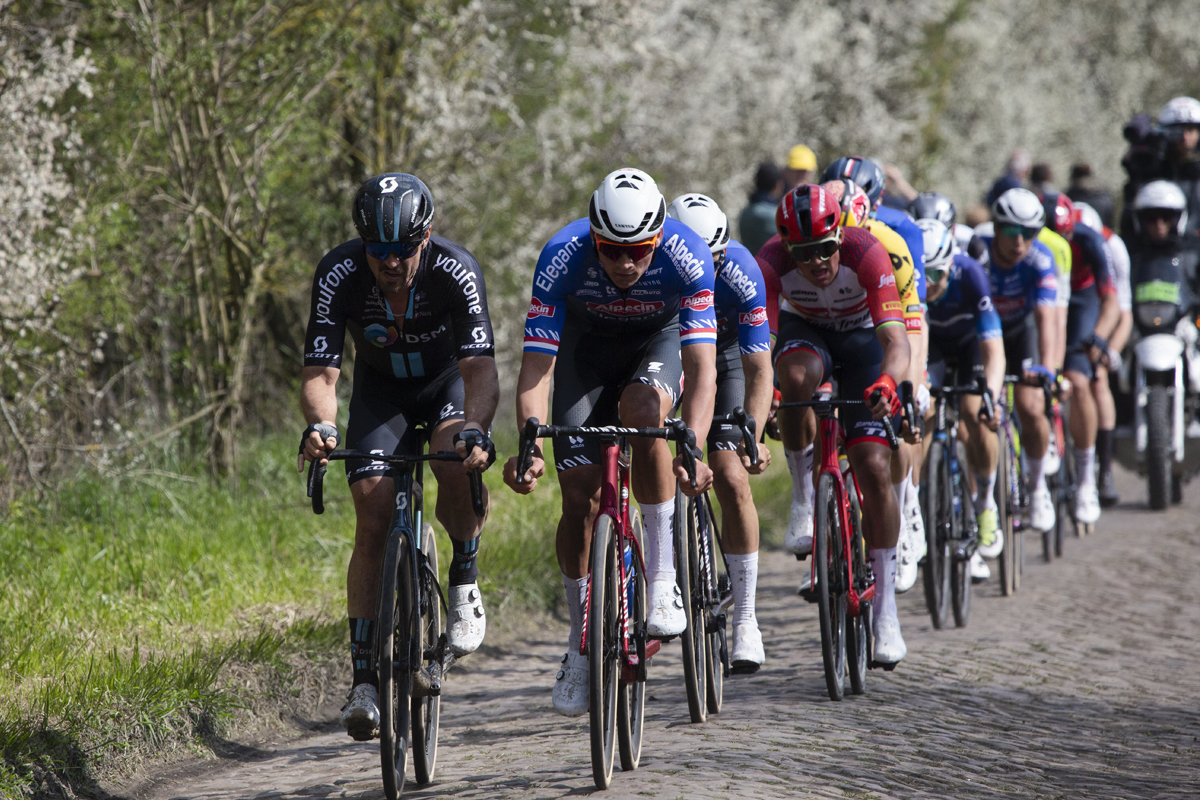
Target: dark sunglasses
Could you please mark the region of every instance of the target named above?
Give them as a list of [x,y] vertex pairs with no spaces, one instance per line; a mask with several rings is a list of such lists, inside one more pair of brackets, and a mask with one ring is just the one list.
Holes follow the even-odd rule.
[[1161,220],[1168,221],[1173,223],[1177,221],[1180,216],[1181,212],[1176,210],[1168,209],[1146,209],[1138,212],[1140,218],[1147,221]]
[[947,273],[947,269],[939,268],[925,267],[925,273],[927,284],[936,283],[943,279]]
[[830,238],[815,242],[798,244],[788,243],[787,248],[794,261],[806,263],[817,261],[826,261],[839,251],[840,244],[836,238]]
[[997,229],[998,233],[1008,237],[1016,238],[1020,236],[1026,240],[1034,240],[1042,229],[1009,224],[1000,226]]
[[416,253],[424,241],[423,237],[414,241],[383,243],[366,243],[366,252],[376,259],[383,261],[394,255],[400,259],[407,259]]
[[623,256],[629,256],[632,261],[637,262],[648,256],[655,250],[657,239],[648,241],[628,244],[611,242],[597,238],[595,241],[598,251],[607,258],[614,261],[620,261]]

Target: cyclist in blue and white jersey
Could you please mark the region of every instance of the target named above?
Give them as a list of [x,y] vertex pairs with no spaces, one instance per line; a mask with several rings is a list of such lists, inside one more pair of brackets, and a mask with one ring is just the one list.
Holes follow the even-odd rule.
[[1036,238],[1045,222],[1045,213],[1040,200],[1029,190],[1016,187],[1003,193],[992,205],[993,235],[980,237],[986,246],[985,252],[992,302],[1001,320],[1007,373],[1023,378],[1029,383],[1015,385],[1015,404],[1022,423],[1022,447],[1026,450],[1031,494],[1031,523],[1034,530],[1045,531],[1054,527],[1055,511],[1046,483],[1043,460],[1047,454],[1050,432],[1041,388],[1031,384],[1043,377],[1054,378],[1053,362],[1056,332],[1056,308],[1058,296],[1058,283],[1052,253]]
[[[741,405],[760,426],[770,411],[774,372],[770,357],[771,343],[763,278],[755,257],[738,242],[730,239],[728,218],[710,197],[693,193],[678,196],[666,209],[669,217],[682,221],[708,242],[715,267],[715,305],[717,321],[717,387],[715,415],[727,415]],[[714,490],[722,508],[722,549],[729,568],[734,596],[732,666],[734,673],[757,672],[765,657],[754,608],[758,566],[759,522],[749,483],[749,474],[761,474],[770,463],[770,452],[765,443],[757,443],[758,463],[752,466],[744,451],[740,429],[726,422],[709,430],[708,456],[714,475]]]
[[[666,204],[652,177],[639,170],[625,167],[609,174],[592,196],[588,217],[568,224],[543,249],[535,271],[517,391],[517,419],[547,419],[553,377],[553,425],[659,427],[678,401],[682,417],[699,440],[707,436],[712,420],[715,395],[717,325],[714,310],[714,276],[708,244],[683,223],[666,217]],[[563,499],[556,545],[571,621],[568,649],[554,686],[554,706],[559,713],[577,717],[588,710],[588,665],[579,648],[592,524],[598,511],[602,474],[599,442],[595,439],[556,437],[553,454]],[[675,485],[693,497],[710,487],[713,472],[698,461],[695,487],[664,439],[631,439],[633,454],[632,489],[643,516],[648,594],[647,631],[654,637],[680,635],[687,626],[674,569],[672,531]],[[516,458],[507,461],[504,481],[519,494],[531,493],[546,468],[539,441],[532,466],[518,481]]]
[[[930,341],[928,373],[931,387],[968,384],[977,371],[983,374],[993,399],[998,398],[1003,388],[1005,361],[1001,322],[992,303],[987,272],[976,260],[960,252],[952,234],[939,220],[924,218],[917,221],[924,233],[928,284]],[[966,439],[967,461],[975,477],[976,494],[974,500],[978,525],[979,547],[971,562],[971,574],[975,580],[985,580],[990,574],[983,557],[995,557],[1002,546],[998,532],[998,516],[994,493],[998,461],[997,414],[990,419],[980,419],[981,397],[965,396],[961,398],[961,420]]]

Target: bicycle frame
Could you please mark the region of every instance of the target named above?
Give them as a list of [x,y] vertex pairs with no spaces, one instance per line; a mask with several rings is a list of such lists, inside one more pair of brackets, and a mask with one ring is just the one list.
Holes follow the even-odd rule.
[[[839,498],[838,508],[839,524],[842,535],[844,552],[848,554],[852,552],[852,535],[850,500],[845,479],[839,465],[839,452],[845,442],[844,431],[831,409],[828,415],[819,413],[819,432],[822,448],[822,459],[818,476],[828,474],[833,477]],[[860,595],[855,587],[853,560],[847,557],[846,562],[848,570],[849,585],[847,589],[847,614],[858,618],[862,613],[862,604],[871,602],[875,592],[875,584],[870,584]],[[851,481],[860,507],[864,507],[862,496],[856,481]],[[814,557],[812,566],[814,586],[816,577],[816,562]]]

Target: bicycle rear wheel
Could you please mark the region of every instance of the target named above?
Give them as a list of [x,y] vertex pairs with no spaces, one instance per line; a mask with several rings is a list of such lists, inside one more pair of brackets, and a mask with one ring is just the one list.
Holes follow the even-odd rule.
[[697,540],[701,546],[700,561],[704,568],[703,584],[704,594],[702,609],[706,640],[706,696],[708,713],[720,713],[723,702],[723,681],[728,655],[725,633],[725,615],[720,610],[723,584],[729,582],[724,570],[724,558],[718,555],[720,535],[713,516],[711,504],[706,497],[696,501],[698,512],[695,519],[700,526]]
[[[618,691],[617,737],[622,771],[632,771],[638,767],[642,742],[646,683],[640,680],[635,670],[632,681],[620,680]],[[627,622],[630,648],[635,648],[640,659],[645,659],[646,581],[631,547],[627,544],[621,548],[626,561],[627,571],[626,601],[628,608]],[[630,521],[632,532],[640,548],[644,540],[642,523],[639,511],[633,507],[630,512]],[[644,666],[638,668],[644,672]]]
[[[847,616],[847,634],[846,655],[852,693],[858,695],[865,693],[865,680],[870,661],[871,603],[860,601],[860,613],[858,617]],[[865,541],[862,534],[862,516],[853,474],[847,473],[847,491],[850,500],[851,544],[850,564],[853,569],[854,585],[860,597],[869,585]]]
[[1070,487],[1064,490],[1060,487],[1060,503],[1057,509],[1054,542],[1053,548],[1055,556],[1061,559],[1068,522],[1078,537],[1080,527],[1074,518],[1076,472],[1073,447],[1068,446],[1063,456],[1060,467],[1059,480],[1060,486]]
[[1013,481],[1016,471],[1013,447],[1009,430],[1002,425],[999,432],[999,451],[1000,459],[996,489],[996,497],[998,512],[998,535],[1003,536],[1003,548],[999,560],[1002,594],[1009,597],[1016,591],[1016,583],[1014,555],[1014,515],[1017,511]]
[[837,701],[843,699],[846,670],[846,603],[844,581],[846,559],[839,516],[840,499],[832,475],[822,474],[818,482],[813,552],[824,667],[827,689],[830,699]]
[[377,618],[377,655],[380,702],[380,750],[384,790],[388,800],[398,800],[404,788],[411,724],[412,694],[412,677],[410,665],[410,643],[416,632],[416,618],[412,611],[414,604],[413,588],[410,577],[408,536],[395,533],[389,536],[383,562]]
[[951,548],[950,576],[951,604],[956,627],[965,627],[968,621],[972,587],[970,575],[970,557],[966,556],[966,545],[977,539],[977,527],[972,500],[964,471],[968,462],[964,445],[960,440],[956,445],[956,459],[959,467],[958,480],[953,490],[958,494],[961,519],[956,520],[957,524]]
[[676,493],[676,513],[674,527],[674,541],[677,578],[686,620],[686,627],[682,637],[682,648],[686,695],[690,717],[693,723],[703,722],[707,719],[706,676],[706,640],[704,626],[703,591],[699,583],[700,573],[698,554],[697,529],[695,518],[695,503],[689,500],[677,488]]
[[946,625],[950,604],[951,555],[950,546],[954,531],[952,485],[945,441],[936,439],[931,444],[927,459],[928,468],[923,508],[926,522],[927,554],[923,568],[925,596],[933,627],[940,630]]
[[614,521],[609,515],[602,514],[597,518],[593,534],[590,576],[590,598],[587,621],[587,647],[589,663],[590,738],[594,782],[599,789],[606,789],[610,783],[613,767],[619,671],[619,614],[620,592],[614,555],[616,551]]
[[[422,524],[422,550],[425,562],[419,585],[420,615],[419,621],[420,651],[423,655],[420,667],[427,670],[430,678],[439,681],[443,678],[440,657],[442,649],[439,645],[443,630],[443,622],[440,593],[438,589],[438,557],[433,528],[427,524]],[[423,697],[413,697],[411,711],[414,772],[417,783],[421,785],[429,783],[433,777],[436,764],[440,715],[440,694]]]

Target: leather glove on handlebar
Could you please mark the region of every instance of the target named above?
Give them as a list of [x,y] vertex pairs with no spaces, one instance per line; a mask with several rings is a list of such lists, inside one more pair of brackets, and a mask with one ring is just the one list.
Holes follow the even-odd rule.
[[323,423],[309,424],[303,433],[299,449],[300,454],[304,453],[305,445],[308,440],[311,433],[316,432],[320,437],[323,446],[327,439],[332,438],[335,440],[335,448],[341,444],[340,434],[335,426]]
[[451,442],[456,446],[461,441],[465,443],[468,454],[476,446],[481,448],[488,455],[487,468],[496,462],[496,450],[494,444],[486,434],[481,431],[470,429],[455,434]]
[[879,391],[889,407],[889,415],[893,417],[900,413],[901,405],[895,380],[889,375],[884,373],[872,384],[864,390],[863,399],[870,406],[874,392]]

